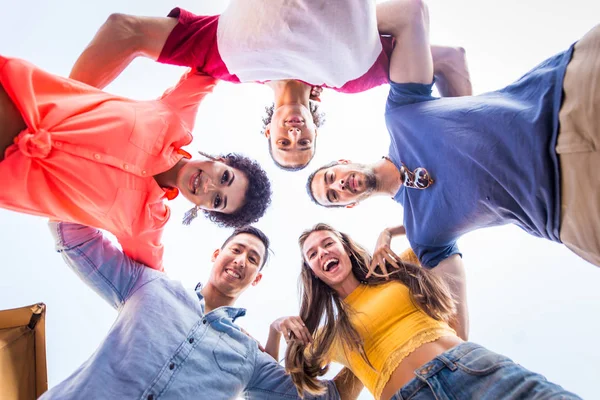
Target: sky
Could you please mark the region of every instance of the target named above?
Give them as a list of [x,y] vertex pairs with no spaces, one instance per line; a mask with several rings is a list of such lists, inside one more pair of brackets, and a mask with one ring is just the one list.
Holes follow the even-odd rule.
[[[220,83],[212,94],[201,103],[191,149],[214,153],[240,151],[260,161],[273,182],[273,202],[265,217],[256,225],[270,236],[274,252],[260,284],[247,290],[236,305],[248,308],[248,315],[237,322],[264,344],[270,323],[281,316],[298,314],[299,298],[296,290],[301,261],[296,239],[303,230],[322,221],[350,234],[354,239],[372,249],[382,228],[402,224],[402,207],[386,197],[371,199],[352,209],[331,210],[312,205],[304,190],[307,175],[319,165],[341,158],[367,163],[376,161],[386,154],[389,143],[383,116],[388,87],[382,86],[361,94],[345,95],[327,91],[322,95],[322,110],[327,113],[327,123],[320,129],[317,155],[307,169],[293,174],[276,169],[268,154],[266,141],[260,136],[262,112],[272,99],[269,87]],[[596,345],[600,323],[597,317],[600,306],[600,270],[582,260],[562,245],[532,237],[513,225],[471,232],[459,240],[467,273],[471,328],[469,339],[502,354],[585,398],[598,397],[597,379],[600,374],[600,347]],[[430,0],[429,4],[431,23],[431,43],[461,46],[466,50],[475,95],[506,86],[546,58],[565,49],[599,22],[600,1],[574,0],[568,2],[465,0],[452,1]],[[76,278],[57,254],[44,219],[0,210],[0,310],[41,302],[47,303],[47,361],[50,388],[66,378],[93,353],[115,320],[116,312]],[[113,12],[155,16],[166,15],[173,6],[180,6],[198,14],[219,14],[228,2],[180,0],[142,0],[87,2],[71,0],[24,2],[0,0],[3,17],[0,26],[0,54],[23,58],[55,74],[67,76],[72,65],[103,22]],[[183,198],[170,202],[173,217],[164,234],[165,253],[164,264],[168,274],[190,288],[208,277],[211,255],[231,232],[200,218],[187,228],[178,222],[189,205]],[[138,58],[106,91],[141,100],[155,98],[176,82],[184,69]],[[408,246],[405,238],[395,239],[392,246],[399,252]],[[366,389],[360,399],[372,399]]]

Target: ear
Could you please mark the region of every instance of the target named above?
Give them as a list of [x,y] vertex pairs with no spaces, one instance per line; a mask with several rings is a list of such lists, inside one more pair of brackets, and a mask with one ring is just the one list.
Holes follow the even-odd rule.
[[270,123],[266,125],[264,134],[267,139],[270,138],[270,126],[271,124]]
[[350,162],[350,160],[343,159],[339,159],[338,162],[341,164],[349,164]]
[[211,262],[215,262],[216,260],[216,259],[220,253],[220,249],[216,249],[213,253],[211,258]]
[[260,271],[256,276],[253,282],[252,281],[252,286],[256,286],[261,280],[262,278],[262,274]]
[[352,203],[351,203],[345,206],[345,208],[352,208],[359,204],[358,202],[354,202]]

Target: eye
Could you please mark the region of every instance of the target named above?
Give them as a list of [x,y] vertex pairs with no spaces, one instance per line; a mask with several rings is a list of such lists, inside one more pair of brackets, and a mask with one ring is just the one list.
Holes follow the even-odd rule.
[[254,257],[250,257],[249,260],[251,263],[257,265],[258,263],[257,259]]
[[240,250],[236,247],[234,247],[230,250],[235,254],[239,254],[240,252]]
[[325,246],[326,247],[330,247],[333,243],[333,241],[330,241],[326,243]]
[[213,208],[218,209],[222,202],[221,196],[217,194],[214,199],[213,202]]
[[222,185],[228,182],[229,182],[230,173],[227,169],[223,174],[221,179],[221,183]]
[[303,139],[298,142],[301,146],[306,146],[310,145],[311,141],[307,139]]
[[286,139],[282,139],[282,140],[277,141],[278,145],[283,146],[285,147],[290,145],[290,141]]
[[314,258],[316,254],[316,252],[312,252],[308,254],[308,259],[310,260]]

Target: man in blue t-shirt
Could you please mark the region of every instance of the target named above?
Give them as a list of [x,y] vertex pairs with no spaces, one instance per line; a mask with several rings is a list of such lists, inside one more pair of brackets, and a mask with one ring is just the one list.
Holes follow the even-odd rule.
[[[392,56],[390,67],[390,91],[386,107],[386,122],[391,140],[389,155],[371,165],[361,165],[342,160],[324,166],[310,175],[307,185],[308,192],[317,204],[328,207],[352,207],[372,195],[389,195],[404,207],[404,226],[409,242],[423,265],[447,278],[459,301],[458,333],[465,339],[469,331],[465,296],[464,269],[456,241],[461,235],[479,228],[513,223],[533,235],[562,243],[593,264],[600,266],[600,178],[591,172],[600,169],[600,156],[596,149],[600,148],[600,89],[597,78],[600,73],[600,25],[568,50],[546,60],[514,83],[500,90],[482,95],[450,98],[431,97],[433,70],[429,48],[426,8],[413,17],[422,23],[410,24],[408,29],[395,35],[399,40]],[[404,232],[400,227],[391,229],[380,243],[386,248],[392,235]],[[394,257],[390,250],[385,257]]]

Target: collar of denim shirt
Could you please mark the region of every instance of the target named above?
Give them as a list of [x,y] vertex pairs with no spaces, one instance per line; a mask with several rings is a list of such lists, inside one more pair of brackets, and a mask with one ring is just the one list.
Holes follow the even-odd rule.
[[[209,323],[211,323],[214,321],[223,317],[229,317],[234,323],[238,317],[242,317],[246,315],[246,309],[229,306],[222,306],[213,310],[204,316]],[[204,298],[201,292],[203,287],[202,281],[198,283],[194,289],[199,299],[203,304],[203,310],[204,308]]]

